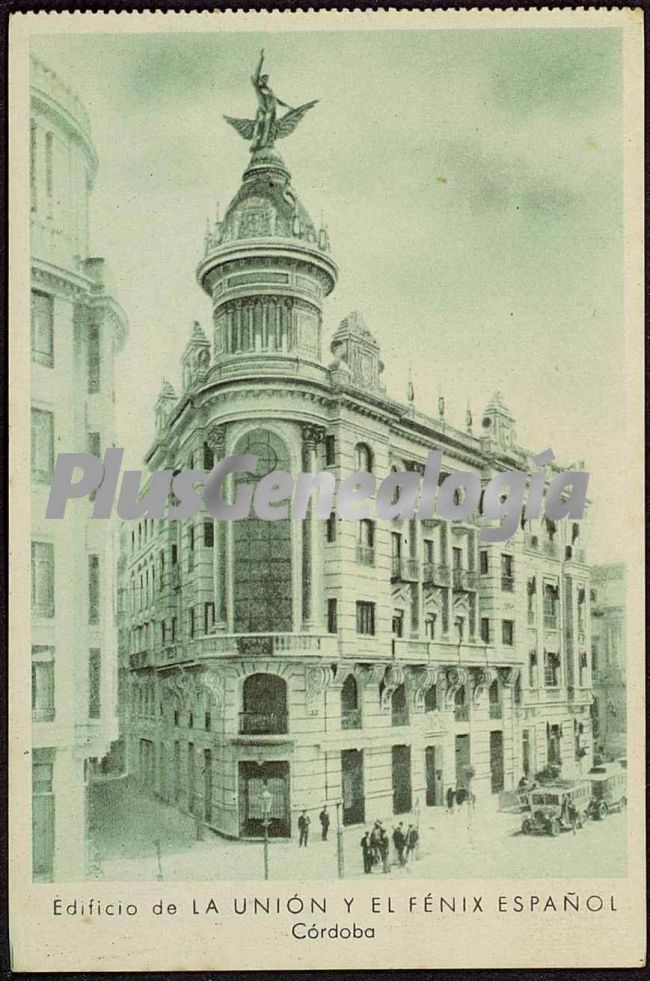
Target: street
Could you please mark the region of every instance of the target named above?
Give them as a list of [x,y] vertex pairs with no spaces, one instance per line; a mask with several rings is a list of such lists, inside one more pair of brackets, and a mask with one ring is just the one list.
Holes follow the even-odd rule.
[[[452,815],[441,809],[427,809],[420,817],[420,855],[403,869],[393,864],[390,875],[440,879],[485,878],[551,878],[614,877],[626,875],[626,813],[612,813],[603,822],[591,821],[575,835],[566,832],[556,838],[544,835],[526,836],[521,833],[521,815],[510,812],[479,813],[457,812]],[[90,798],[90,833],[99,877],[108,880],[226,881],[263,879],[263,841],[227,841],[205,828],[204,838],[197,841],[194,820],[167,804],[144,795],[131,780],[122,778],[93,785]],[[296,841],[271,840],[269,847],[269,879],[325,880],[337,877],[336,828],[331,826],[328,842],[321,842],[317,816],[313,814],[308,848],[299,848]],[[343,831],[345,878],[364,878],[360,842],[363,829],[359,826]],[[390,835],[397,818],[383,822]],[[156,841],[161,845],[159,864]],[[376,867],[372,875],[384,875]]]

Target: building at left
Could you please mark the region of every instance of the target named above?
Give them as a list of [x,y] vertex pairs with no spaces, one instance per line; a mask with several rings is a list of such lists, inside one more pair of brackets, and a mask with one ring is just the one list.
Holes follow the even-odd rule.
[[33,878],[43,881],[82,878],[86,870],[86,789],[93,762],[105,757],[117,735],[116,708],[117,671],[114,620],[114,531],[110,522],[90,520],[90,501],[68,511],[64,520],[46,520],[45,511],[56,454],[63,451],[101,454],[114,440],[114,359],[127,337],[128,322],[114,295],[104,259],[90,255],[88,207],[98,164],[87,113],[79,99],[54,72],[34,58],[31,65],[30,136],[31,248],[31,445],[32,747]]

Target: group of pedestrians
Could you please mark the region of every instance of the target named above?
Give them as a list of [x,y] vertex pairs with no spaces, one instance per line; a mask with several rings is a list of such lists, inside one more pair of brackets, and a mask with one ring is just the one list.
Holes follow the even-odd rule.
[[[371,831],[365,831],[360,843],[362,851],[364,873],[372,874],[374,866],[381,867],[383,873],[389,873],[391,868],[390,857],[390,839],[382,821],[376,820]],[[419,834],[415,825],[409,824],[405,831],[403,822],[399,822],[393,830],[392,841],[397,862],[400,867],[404,867],[415,853],[419,839]]]
[[[303,810],[298,819],[299,841],[299,847],[307,847],[309,839],[309,831],[311,822],[306,810]],[[321,827],[321,841],[327,841],[328,837],[330,822],[330,816],[326,805],[324,805],[319,815],[319,820]]]

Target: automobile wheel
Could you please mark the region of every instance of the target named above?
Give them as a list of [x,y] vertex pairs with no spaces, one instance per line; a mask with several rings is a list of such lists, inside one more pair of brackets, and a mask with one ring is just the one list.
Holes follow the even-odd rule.
[[606,817],[608,813],[608,809],[607,805],[605,801],[601,801],[598,806],[598,816],[602,821]]
[[529,819],[525,819],[522,824],[522,833],[527,835],[532,832],[532,823]]
[[554,819],[551,823],[549,828],[549,832],[551,836],[558,836],[561,831],[561,825],[558,819]]

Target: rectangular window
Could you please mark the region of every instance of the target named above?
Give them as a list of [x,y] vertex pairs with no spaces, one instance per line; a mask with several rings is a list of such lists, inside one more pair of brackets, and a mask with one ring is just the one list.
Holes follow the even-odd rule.
[[195,531],[193,526],[191,526],[188,531],[188,571],[192,571],[194,567],[194,558],[195,536]]
[[100,575],[99,556],[95,554],[88,555],[88,586],[89,608],[89,624],[96,624],[99,622],[100,610]]
[[100,392],[100,333],[98,324],[90,324],[88,332],[87,365],[88,370],[87,389],[88,393],[92,394]]
[[211,632],[215,624],[215,606],[214,602],[211,601],[204,603],[204,633],[207,634]]
[[432,540],[426,539],[424,541],[424,559],[425,563],[433,565],[434,561],[434,544]]
[[502,620],[502,643],[506,646],[513,646],[514,642],[514,621],[508,620]]
[[194,638],[195,634],[195,612],[194,608],[189,608],[189,634],[190,638]]
[[101,686],[101,654],[99,648],[93,648],[89,651],[88,674],[88,716],[91,720],[100,718],[101,708],[101,700],[100,696]]
[[428,614],[425,619],[425,636],[427,640],[435,640],[436,634],[436,619],[437,619],[435,614]]
[[36,616],[46,618],[54,617],[55,606],[54,597],[54,547],[52,543],[32,542],[31,548],[32,600],[32,610]]
[[211,471],[214,465],[214,455],[213,451],[210,447],[207,442],[204,442],[203,447],[203,469],[207,471]]
[[546,652],[544,658],[544,684],[548,687],[557,687],[559,684],[559,679],[560,659],[558,654],[554,652]]
[[333,466],[335,463],[335,439],[334,435],[326,435],[325,440],[325,466]]
[[178,550],[176,544],[171,544],[171,564],[176,566],[178,559]]
[[326,539],[328,543],[336,542],[336,530],[337,526],[336,523],[337,519],[335,513],[332,513],[327,520],[326,527]]
[[489,569],[488,558],[488,550],[481,550],[479,554],[480,556],[480,574],[484,575],[488,574]]
[[161,549],[160,556],[160,578],[159,576],[160,587],[161,591],[165,586],[165,551]]
[[454,570],[460,570],[462,567],[462,560],[463,556],[462,549],[458,547],[452,547],[452,562]]
[[203,536],[204,542],[204,546],[210,548],[214,547],[214,525],[213,521],[209,520],[204,522],[203,529],[204,534]]
[[100,459],[101,457],[101,441],[100,432],[88,432],[87,437],[88,452]]
[[160,621],[161,645],[164,647],[166,643],[166,620],[164,619]]
[[32,290],[31,295],[31,344],[32,360],[48,367],[54,367],[54,300],[51,295]]
[[54,417],[52,412],[33,408],[31,412],[31,473],[33,481],[41,483],[49,483],[52,477],[54,462]]
[[45,142],[46,179],[46,192],[48,200],[48,210],[51,214],[51,201],[53,194],[54,181],[53,166],[53,132],[47,132]]
[[172,616],[171,623],[171,638],[172,642],[175,642],[177,638],[177,618]]
[[356,606],[356,631],[358,634],[371,635],[375,635],[375,605],[373,602],[361,601],[357,601]]
[[392,633],[395,638],[402,638],[403,636],[404,615],[403,611],[394,611],[392,618]]
[[480,632],[482,641],[486,644],[489,644],[490,640],[490,623],[489,618],[481,618],[480,625]]
[[30,184],[31,206],[31,211],[35,212],[37,209],[37,182],[36,178],[37,168],[37,129],[36,125],[33,121],[30,126]]
[[327,603],[327,628],[329,633],[337,633],[337,600],[334,598],[328,598]]
[[206,731],[210,731],[211,729],[211,714],[208,710],[208,712],[205,712],[204,725]]
[[513,557],[508,554],[501,554],[501,587],[503,591],[512,592],[514,587]]
[[54,648],[46,646],[32,646],[32,717],[34,721],[52,721],[55,717],[55,702]]
[[558,605],[558,590],[556,586],[550,583],[545,583],[543,595],[544,627],[548,629],[557,629]]

